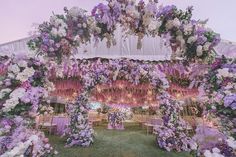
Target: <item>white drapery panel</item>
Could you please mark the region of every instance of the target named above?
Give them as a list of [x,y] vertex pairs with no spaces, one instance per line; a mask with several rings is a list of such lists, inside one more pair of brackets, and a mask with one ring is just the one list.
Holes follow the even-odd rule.
[[[93,41],[86,45],[82,45],[78,49],[78,53],[74,56],[77,58],[92,58],[96,57],[111,58],[121,58],[121,57],[134,59],[141,60],[166,60],[170,59],[171,51],[170,47],[166,46],[164,40],[160,38],[154,38],[145,36],[142,42],[142,47],[139,51],[137,48],[137,40],[138,40],[136,36],[129,36],[124,40],[122,37],[121,29],[119,27],[115,33],[116,45],[109,48],[108,49],[106,45],[106,41],[102,41],[95,47]],[[27,46],[27,42],[28,42],[30,38],[26,38],[19,40],[0,45],[0,54],[3,55],[22,54],[27,53],[33,56],[34,52],[30,51]],[[223,54],[228,57],[235,58],[236,56],[236,43],[226,41],[222,41],[216,48],[217,54]]]

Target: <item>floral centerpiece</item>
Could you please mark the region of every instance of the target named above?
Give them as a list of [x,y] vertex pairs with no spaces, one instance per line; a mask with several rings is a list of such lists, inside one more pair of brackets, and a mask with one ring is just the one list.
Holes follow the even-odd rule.
[[125,114],[123,112],[116,110],[109,112],[108,115],[108,121],[110,125],[114,128],[116,128],[120,126],[121,124],[122,126],[122,123],[125,119]]

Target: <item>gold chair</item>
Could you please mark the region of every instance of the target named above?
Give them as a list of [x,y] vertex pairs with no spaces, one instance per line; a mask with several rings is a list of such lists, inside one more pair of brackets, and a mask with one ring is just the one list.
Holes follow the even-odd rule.
[[48,132],[50,134],[55,133],[57,128],[57,125],[53,123],[53,116],[51,115],[40,115],[39,118],[39,129],[45,132]]

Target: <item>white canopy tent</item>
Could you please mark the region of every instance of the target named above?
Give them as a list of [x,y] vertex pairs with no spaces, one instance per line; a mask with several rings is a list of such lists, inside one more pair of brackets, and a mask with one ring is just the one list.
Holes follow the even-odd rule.
[[[112,48],[107,48],[106,41],[103,41],[96,46],[94,46],[94,42],[92,42],[87,45],[82,45],[78,49],[78,53],[74,56],[77,58],[92,58],[96,57],[109,58],[121,58],[121,57],[134,59],[141,60],[166,60],[170,59],[171,51],[170,47],[166,46],[164,39],[159,38],[145,37],[142,43],[142,49],[138,50],[137,48],[137,37],[133,36],[130,36],[124,40],[122,37],[120,30],[116,31],[116,45],[110,47]],[[33,56],[34,52],[29,50],[27,46],[27,42],[29,41],[30,37],[10,42],[0,45],[0,54],[9,56],[14,54],[18,55],[27,53]],[[236,44],[228,41],[223,40],[215,49],[219,55],[224,55],[231,58],[236,58]]]

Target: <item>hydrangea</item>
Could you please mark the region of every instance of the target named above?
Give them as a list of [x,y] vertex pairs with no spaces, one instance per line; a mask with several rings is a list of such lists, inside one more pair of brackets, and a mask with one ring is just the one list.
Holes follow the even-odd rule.
[[9,72],[13,72],[14,74],[18,74],[20,71],[20,69],[18,65],[14,64],[13,64],[9,66],[8,69]]
[[3,105],[2,111],[4,112],[8,112],[15,108],[15,106],[19,104],[19,100],[16,98],[12,98],[7,100],[6,101]]
[[217,77],[219,78],[228,77],[232,77],[235,75],[232,73],[230,73],[228,68],[224,68],[222,69],[218,69],[218,72]]
[[226,107],[230,107],[234,110],[236,110],[236,94],[233,94],[225,96],[224,101],[224,106]]
[[25,60],[21,60],[17,63],[18,65],[18,66],[23,68],[27,67],[27,62]]
[[229,146],[235,150],[236,150],[236,141],[233,137],[229,137],[226,141],[228,145]]
[[0,99],[4,98],[4,96],[12,91],[10,88],[4,88],[6,89],[2,89],[0,92]]
[[20,82],[24,82],[28,80],[28,78],[32,77],[34,75],[35,71],[33,68],[34,67],[29,67],[31,68],[28,67],[26,68],[22,71],[23,72],[18,73],[16,79],[22,81]]
[[11,91],[10,98],[15,99],[19,99],[23,97],[25,95],[26,91],[25,89],[20,87],[20,88],[15,89],[12,93]]

